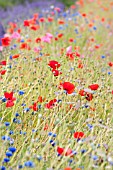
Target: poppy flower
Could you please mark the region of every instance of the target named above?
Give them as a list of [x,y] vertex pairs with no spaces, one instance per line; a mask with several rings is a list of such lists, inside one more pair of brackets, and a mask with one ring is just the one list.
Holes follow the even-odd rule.
[[14,102],[12,100],[8,100],[6,104],[6,107],[10,107],[14,106]]
[[33,110],[36,111],[38,110],[37,103],[34,103],[33,106]]
[[49,61],[49,64],[48,64],[52,69],[56,69],[60,67],[61,66],[60,63],[56,62],[58,61],[53,60]]
[[30,27],[32,31],[33,29],[35,31],[39,29],[39,25],[34,25]]
[[57,146],[57,150],[58,154],[62,155],[64,151],[64,148],[58,147]]
[[81,68],[82,70],[83,66],[82,62],[79,62],[78,64],[78,68]]
[[113,67],[113,62],[109,62],[108,65],[111,67]]
[[73,84],[69,82],[64,82],[62,85],[63,89],[66,90],[67,93],[69,94],[73,93],[75,88],[74,84]]
[[58,38],[62,38],[63,36],[62,32],[61,34],[58,34]]
[[30,25],[29,20],[24,20],[24,25],[25,27],[29,27]]
[[91,101],[93,99],[93,95],[90,93],[86,93],[86,100]]
[[41,38],[36,38],[35,42],[38,43],[40,43],[41,42]]
[[41,103],[45,100],[43,100],[41,95],[40,97],[39,95],[38,100],[39,101],[36,101]]
[[13,92],[7,93],[9,92],[5,92],[4,95],[7,100],[10,100],[13,101],[17,99],[13,97]]
[[2,46],[6,47],[10,45],[11,41],[12,40],[8,37],[5,37],[1,39],[2,41]]
[[74,134],[74,138],[79,139],[83,138],[84,137],[84,133],[82,132],[75,132]]
[[54,99],[50,101],[46,104],[46,108],[50,109],[54,107],[56,102],[58,101],[55,99]]
[[73,169],[69,167],[65,167],[67,168],[64,168],[64,170],[71,170]]
[[6,66],[6,60],[4,60],[0,62],[0,65]]
[[70,37],[69,42],[74,42],[74,40],[75,39],[71,38]]
[[44,19],[43,17],[38,20],[43,23],[44,21],[45,23],[45,17]]
[[58,76],[63,73],[58,70],[53,69],[52,72],[54,75],[54,76]]
[[86,94],[84,90],[81,89],[79,92],[79,93],[81,96],[85,96],[85,94]]
[[13,59],[17,58],[21,55],[18,54],[16,54],[12,56]]
[[74,53],[67,53],[67,56],[69,60],[74,60]]
[[2,75],[4,75],[6,72],[6,70],[1,70],[0,73]]
[[88,87],[92,90],[97,90],[99,87],[99,85],[97,84],[93,84]]
[[53,20],[53,18],[52,17],[48,17],[48,22],[52,22]]
[[66,23],[62,20],[59,20],[58,23],[60,25],[62,25]]

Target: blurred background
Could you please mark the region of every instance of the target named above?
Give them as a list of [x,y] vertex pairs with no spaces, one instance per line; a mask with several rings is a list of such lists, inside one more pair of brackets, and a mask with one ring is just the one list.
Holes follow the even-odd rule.
[[[0,0],[0,7],[5,8],[3,9],[7,9],[7,7],[11,7],[16,5],[23,4],[24,5],[26,1],[29,1],[29,3],[39,1],[41,0]],[[62,3],[67,7],[71,6],[75,1],[76,0],[55,0]],[[45,1],[49,1],[51,0],[47,0]]]
[[60,12],[65,12],[68,8],[69,7],[77,1],[75,0],[0,0],[0,23],[2,23],[5,27],[10,22],[20,22],[24,19],[26,19],[31,18],[34,13],[38,13],[39,15],[39,17],[44,17],[48,15],[52,12],[55,12],[54,9],[56,7],[60,8]]

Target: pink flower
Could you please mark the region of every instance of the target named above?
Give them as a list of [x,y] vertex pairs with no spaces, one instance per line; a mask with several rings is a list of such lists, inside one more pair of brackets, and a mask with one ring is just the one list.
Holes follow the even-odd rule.
[[39,53],[40,51],[38,47],[34,47],[34,52]]
[[41,40],[43,41],[41,42],[51,43],[51,39],[49,37],[45,36],[44,37],[43,36]]
[[53,37],[54,36],[50,33],[46,33],[46,37],[50,38],[51,40]]
[[12,39],[19,39],[20,38],[20,34],[18,32],[14,32],[11,36]]
[[0,46],[0,51],[3,51],[3,46]]
[[70,46],[66,48],[66,53],[68,54],[72,53],[72,46]]

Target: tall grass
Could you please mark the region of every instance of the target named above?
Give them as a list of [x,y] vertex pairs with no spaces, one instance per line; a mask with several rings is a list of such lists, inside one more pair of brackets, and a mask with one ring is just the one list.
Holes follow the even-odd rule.
[[[72,8],[70,14],[67,12],[67,18],[58,17],[58,13],[55,14],[53,22],[49,23],[46,17],[44,23],[39,22],[40,28],[36,31],[31,30],[29,27],[24,27],[23,24],[17,24],[21,31],[21,40],[23,40],[30,46],[30,50],[20,48],[22,41],[13,40],[10,46],[3,49],[2,54],[7,62],[7,66],[1,66],[1,70],[6,70],[5,75],[2,75],[0,79],[0,94],[1,98],[0,107],[0,115],[1,119],[0,126],[1,135],[0,144],[0,155],[1,165],[15,170],[22,164],[23,169],[27,169],[31,166],[34,170],[49,170],[53,169],[58,170],[63,170],[70,167],[70,170],[92,170],[96,169],[101,170],[108,169],[113,170],[113,149],[112,145],[113,139],[113,66],[109,67],[109,62],[113,62],[113,42],[112,33],[113,19],[112,6],[109,5],[111,1],[100,4],[98,1],[91,2],[85,1],[86,3],[79,7],[79,11],[75,12]],[[85,96],[79,96],[80,89],[89,90],[89,85],[93,84],[99,84],[99,89],[90,92],[93,93],[93,99],[89,102]],[[4,92],[11,92],[14,91],[14,96],[16,99],[13,107],[6,108],[6,100],[4,103]],[[56,60],[62,65],[57,69],[63,73],[57,77],[53,75],[52,70],[47,64],[52,60]],[[59,89],[59,85],[65,82],[70,82],[74,84],[75,88],[74,93],[68,94],[63,89]],[[8,163],[3,163],[9,146],[12,146],[16,148],[15,152]],[[51,33],[53,37],[50,43],[42,42],[36,43],[36,38],[42,38],[47,32]],[[72,52],[76,53],[72,59],[66,55],[66,48],[72,45]],[[53,99],[57,99],[57,101],[51,110],[45,107],[48,102]],[[83,132],[84,136],[79,140],[73,137],[75,132]],[[38,111],[34,111],[30,106],[34,104],[34,102],[37,102]],[[65,148],[64,153],[58,156],[58,147]],[[61,25],[57,24],[59,20],[63,20],[65,22]],[[26,166],[26,161],[32,161],[31,165]],[[39,53],[34,51],[35,47],[39,48]],[[42,102],[37,98],[42,95]],[[13,56],[18,54],[20,55],[17,59]],[[82,63],[83,67],[79,68],[79,63]],[[10,122],[10,126],[6,126],[6,122]],[[69,147],[73,152],[69,153]],[[20,94],[21,90],[25,94]],[[57,36],[58,40],[54,41]],[[53,136],[48,133],[52,132]],[[67,156],[64,154],[68,151]],[[78,52],[80,55],[76,56]],[[16,113],[19,113],[18,117]]]

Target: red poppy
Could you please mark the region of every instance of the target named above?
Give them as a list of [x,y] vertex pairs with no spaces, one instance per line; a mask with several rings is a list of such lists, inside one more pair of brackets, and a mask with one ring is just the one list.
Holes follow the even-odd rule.
[[0,62],[0,65],[6,66],[6,61],[4,60]]
[[80,57],[80,53],[79,52],[75,52],[75,55],[78,57]]
[[64,168],[64,170],[71,170],[73,169],[69,167],[65,167],[67,168]]
[[93,84],[88,87],[92,90],[97,90],[99,87],[99,85],[97,84]]
[[84,137],[84,133],[82,132],[75,132],[74,134],[74,138],[79,139],[83,138]]
[[53,38],[56,40],[54,41],[58,41],[58,38],[57,37]]
[[87,16],[86,13],[83,13],[82,16],[85,17]]
[[17,58],[21,55],[18,54],[16,54],[12,56],[13,59]]
[[9,92],[5,92],[4,95],[7,100],[10,100],[13,101],[17,99],[13,97],[13,92],[7,93]]
[[58,61],[53,60],[49,61],[49,64],[48,64],[51,68],[56,69],[60,67],[61,66],[60,63],[56,62]]
[[62,155],[64,151],[64,148],[58,147],[57,146],[57,150],[58,154]]
[[45,22],[45,18],[40,18],[39,21],[41,22]]
[[52,17],[48,17],[48,22],[52,22],[53,20],[53,18]]
[[85,96],[85,94],[86,94],[84,90],[81,89],[79,92],[79,93],[81,96]]
[[63,34],[61,32],[59,35],[58,33],[58,38],[62,38],[63,36]]
[[35,18],[33,19],[37,19],[39,15],[38,13],[34,13],[33,17]]
[[19,33],[21,33],[21,28],[20,28],[16,31]]
[[30,27],[31,29],[35,31],[39,29],[39,25],[34,25]]
[[40,97],[39,95],[38,100],[39,101],[36,101],[41,103],[45,100],[43,100],[41,95]]
[[52,72],[54,75],[54,76],[58,76],[63,73],[58,70],[53,69]]
[[74,40],[75,39],[71,38],[70,37],[69,42],[73,42]]
[[41,42],[41,38],[36,38],[35,42],[38,43],[40,43]]
[[113,67],[113,62],[109,62],[108,65],[111,67]]
[[77,67],[82,69],[83,68],[83,64],[81,63],[80,63],[77,65],[79,66]]
[[6,70],[1,70],[0,73],[2,75],[4,75],[6,72]]
[[74,84],[73,84],[69,82],[64,82],[62,85],[63,89],[67,91],[68,95],[69,94],[73,93],[75,88]]
[[30,24],[29,20],[24,20],[24,25],[25,27],[29,27],[30,25]]
[[62,25],[66,23],[62,20],[61,20],[57,22],[59,23],[58,24]]
[[14,106],[14,102],[12,100],[8,100],[6,104],[6,107],[10,107]]
[[27,43],[23,43],[20,45],[20,49],[25,49],[30,50],[30,48]]
[[86,93],[86,100],[91,101],[93,99],[93,95],[90,93]]
[[55,99],[54,99],[52,100],[48,103],[46,104],[46,108],[50,109],[54,107],[56,102],[58,101]]
[[2,46],[6,47],[10,45],[11,41],[12,40],[8,37],[3,38],[1,39],[2,41]]

